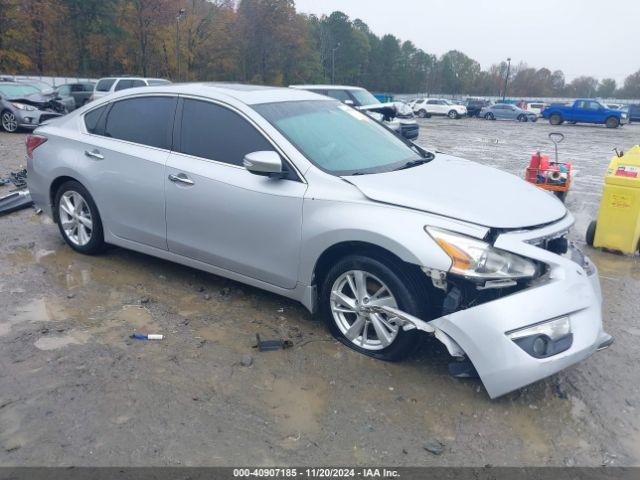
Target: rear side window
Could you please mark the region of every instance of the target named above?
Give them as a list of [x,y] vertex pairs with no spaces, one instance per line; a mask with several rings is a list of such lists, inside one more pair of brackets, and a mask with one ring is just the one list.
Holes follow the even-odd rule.
[[194,100],[185,99],[183,108],[179,151],[186,154],[235,165],[241,165],[245,154],[256,151],[272,151],[273,147],[258,130],[238,114],[228,109],[212,103]]
[[105,111],[107,107],[106,105],[99,108],[92,110],[84,115],[84,120],[86,128],[89,133],[98,134],[98,129],[100,122],[100,120]]
[[131,88],[132,86],[132,80],[120,80],[115,87],[114,91],[119,91],[125,89]]
[[112,86],[115,82],[115,79],[102,79],[97,83],[96,87],[96,91],[107,92],[109,91]]
[[170,145],[169,136],[172,129],[176,99],[171,97],[157,97],[153,96],[129,99],[115,102],[107,115],[104,135],[113,138],[164,149],[168,149]]
[[347,92],[342,90],[328,90],[328,94],[330,97],[340,101],[344,103],[346,101],[351,99]]
[[146,86],[147,84],[142,80],[131,80],[131,84],[130,86],[131,88],[138,87]]

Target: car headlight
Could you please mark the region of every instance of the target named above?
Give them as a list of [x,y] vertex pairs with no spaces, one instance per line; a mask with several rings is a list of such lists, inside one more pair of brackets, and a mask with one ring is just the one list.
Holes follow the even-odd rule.
[[621,118],[625,119],[627,118],[627,114],[623,114],[625,113],[621,114]]
[[454,274],[460,275],[467,278],[480,280],[491,279],[510,279],[531,278],[537,273],[536,265],[531,261],[506,251],[495,248],[486,242],[463,235],[438,228],[428,226],[424,229],[436,242],[451,259],[452,263],[449,271]]
[[21,103],[17,102],[11,102],[10,101],[11,105],[20,110],[31,111],[37,110],[36,109],[34,106]]

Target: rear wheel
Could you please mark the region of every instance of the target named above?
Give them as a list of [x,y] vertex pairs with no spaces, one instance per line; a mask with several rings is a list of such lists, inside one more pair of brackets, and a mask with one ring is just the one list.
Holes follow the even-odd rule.
[[489,112],[490,113],[485,114],[484,118],[487,120],[495,120],[495,117],[493,113]]
[[593,246],[594,244],[595,235],[596,231],[597,223],[596,221],[592,221],[589,225],[586,232],[586,239],[585,237],[586,242],[589,246]]
[[523,114],[522,114],[517,117],[517,118],[519,122],[527,122],[527,117]]
[[606,120],[605,124],[607,128],[617,128],[620,124],[619,119],[616,117],[610,117]]
[[555,126],[559,125],[563,123],[563,121],[562,117],[558,114],[552,114],[549,119],[550,124]]
[[426,295],[425,290],[414,276],[404,268],[389,260],[381,260],[362,255],[349,255],[338,261],[326,274],[322,283],[320,298],[320,313],[334,336],[345,345],[365,355],[384,360],[400,360],[413,352],[418,343],[420,336],[418,331],[405,331],[385,314],[373,313],[367,309],[371,306],[387,306],[399,309],[423,319],[427,313],[425,307]]
[[8,110],[4,110],[0,116],[0,122],[4,130],[10,133],[15,133],[18,129],[18,122],[17,118],[14,113]]
[[68,181],[61,185],[56,194],[54,202],[59,229],[65,241],[72,249],[85,254],[95,254],[101,252],[105,246],[102,223],[98,210],[91,196],[84,186],[76,181]]
[[426,118],[428,117],[428,113],[423,109],[422,109],[418,111],[417,114],[419,118]]

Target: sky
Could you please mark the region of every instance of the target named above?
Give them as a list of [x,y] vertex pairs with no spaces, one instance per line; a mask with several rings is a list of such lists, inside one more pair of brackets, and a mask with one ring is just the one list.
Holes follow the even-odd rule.
[[640,69],[640,0],[370,0],[296,0],[297,10],[304,13],[329,14],[335,10],[344,11],[351,19],[360,18],[379,36],[390,33],[403,40],[410,40],[418,47],[430,53],[440,55],[452,49],[460,50],[480,63],[484,69],[511,56],[512,63],[526,62],[531,67],[563,70],[567,81],[581,75],[589,75],[598,78],[614,78],[620,86],[626,76]]

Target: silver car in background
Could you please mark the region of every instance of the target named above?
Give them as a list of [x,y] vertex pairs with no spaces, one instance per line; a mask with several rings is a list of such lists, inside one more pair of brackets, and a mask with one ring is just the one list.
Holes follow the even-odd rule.
[[12,133],[21,128],[28,129],[34,129],[43,122],[60,116],[66,112],[66,108],[50,95],[45,96],[35,86],[14,82],[0,82],[0,126],[4,131]]
[[498,104],[483,107],[479,113],[479,117],[489,120],[515,120],[521,122],[536,122],[539,116],[534,112],[529,111],[512,104],[500,103]]
[[97,101],[38,129],[27,141],[29,188],[34,202],[56,221],[62,236],[74,251],[95,255],[108,243],[173,261],[245,283],[300,301],[310,312],[319,312],[336,338],[354,350],[383,360],[397,360],[412,352],[426,333],[435,336],[459,362],[452,364],[458,376],[478,373],[491,397],[499,396],[552,374],[583,359],[613,342],[602,328],[600,287],[595,266],[565,237],[574,220],[560,201],[513,175],[444,154],[427,151],[397,136],[363,113],[335,100],[303,90],[228,84],[185,84],[127,90]]

